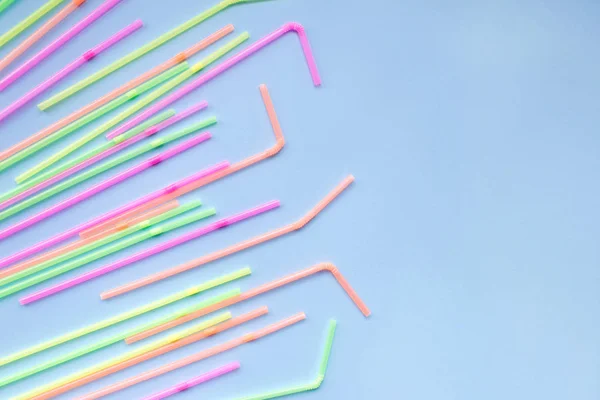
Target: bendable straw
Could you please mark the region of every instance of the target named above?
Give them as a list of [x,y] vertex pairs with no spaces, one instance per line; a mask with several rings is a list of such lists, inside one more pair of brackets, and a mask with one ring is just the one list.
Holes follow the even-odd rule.
[[0,112],[0,123],[26,105],[34,99],[52,87],[103,52],[127,37],[143,26],[142,20],[137,20],[95,47],[89,50],[51,77],[27,93]]
[[212,370],[199,376],[180,383],[168,389],[144,398],[142,400],[161,400],[182,392],[201,384],[219,377],[237,370],[241,367],[240,362],[233,362]]
[[[54,134],[44,138],[14,155],[7,158],[0,162],[0,171],[4,170],[9,167],[23,160],[62,138],[94,121],[135,98],[156,86],[161,84],[184,71],[189,67],[187,63],[183,63],[149,81],[116,99],[90,113],[61,129],[57,130]],[[21,183],[33,175],[35,173],[26,173],[19,175],[16,179],[17,183]]]
[[[27,50],[41,39],[56,26],[72,13],[77,10],[80,6],[84,4],[86,0],[72,0],[62,9],[39,28],[31,35],[12,50],[0,61],[0,72],[8,66]],[[15,0],[7,0],[3,3],[10,3]],[[0,13],[2,10],[3,4],[0,1]]]
[[139,223],[110,235],[108,235],[96,241],[80,247],[72,251],[38,264],[29,268],[17,265],[1,270],[0,286],[6,285],[17,280],[67,261],[86,253],[140,231],[151,229],[156,225],[171,218],[178,216],[202,205],[200,201],[197,200],[183,205],[165,213],[149,219],[141,221]]
[[12,28],[7,32],[0,36],[0,48],[6,44],[32,25],[41,18],[63,2],[65,0],[50,0]]
[[248,2],[255,2],[258,0],[226,0],[219,3],[168,32],[165,33],[124,57],[61,92],[47,100],[45,108],[52,106],[62,101],[120,68],[173,39],[209,18],[231,6],[236,4]]
[[[39,171],[59,161],[84,145],[112,128],[141,109],[140,104],[144,103],[147,95],[128,108],[90,132],[78,139],[36,166],[31,170]],[[162,90],[162,88],[180,84],[184,80],[189,78],[193,73],[197,72],[197,68],[201,69],[214,62],[238,46],[247,39],[247,33],[244,33],[221,47],[198,63],[163,85],[156,90]],[[111,137],[115,137],[120,135],[129,129],[119,130],[119,134]],[[134,126],[139,124],[131,124],[128,126]],[[140,122],[144,121],[147,118],[143,118]]]
[[195,259],[175,267],[150,275],[146,277],[105,292],[101,294],[102,299],[107,299],[121,295],[161,281],[168,278],[236,253],[296,231],[301,229],[315,217],[340,194],[354,181],[354,176],[348,176],[339,184],[322,200],[298,221],[238,243],[204,256]]
[[[321,82],[317,67],[306,35],[303,26],[297,23],[286,23],[285,25],[257,41],[251,45],[200,76],[192,82],[176,91],[158,102],[117,129],[108,134],[109,139],[119,134],[147,118],[197,89],[201,86],[210,81],[273,42],[292,31],[297,33],[303,50],[314,85],[319,86]],[[157,99],[163,94],[159,89],[156,94],[152,93],[147,96]]]
[[58,50],[84,30],[104,15],[123,0],[107,0],[87,16],[38,53],[5,77],[0,82],[0,91],[4,90],[18,79],[35,67]]
[[338,283],[365,317],[369,317],[371,312],[364,302],[358,295],[334,264],[330,263],[320,263],[308,268],[259,286],[232,298],[181,317],[173,321],[132,336],[126,339],[127,344],[132,344],[198,318],[230,306],[250,299],[262,294],[281,287],[322,272],[327,272],[331,273]]
[[0,0],[0,13],[1,13],[6,10],[9,6],[13,4],[16,0]]
[[336,326],[337,324],[335,320],[331,320],[328,325],[326,341],[323,351],[320,358],[319,369],[317,377],[311,382],[301,385],[297,385],[284,389],[265,393],[255,396],[243,397],[235,400],[261,400],[270,399],[288,396],[294,394],[315,390],[319,388],[324,380],[335,334]]
[[173,248],[205,235],[236,223],[240,222],[276,208],[280,205],[280,201],[272,201],[235,215],[225,218],[201,228],[165,242],[154,247],[88,272],[32,294],[24,297],[20,300],[21,304],[28,304],[45,298],[104,275]]
[[[0,387],[10,384],[68,362],[120,342],[130,333],[139,331],[172,320],[180,312],[176,312],[141,325],[135,328],[126,330],[123,332],[111,335],[101,340],[54,358],[49,361],[35,365],[35,366],[4,378],[0,380]],[[233,290],[223,294],[219,295],[198,303],[194,308],[201,304],[209,305],[214,303],[220,299],[226,299],[234,295],[239,290]],[[213,323],[223,319],[223,315],[209,320]],[[191,307],[187,307],[183,311]],[[206,325],[206,322],[201,323]]]
[[[255,331],[247,333],[239,337],[203,350],[199,352],[125,380],[79,398],[80,400],[84,400],[96,399],[116,392],[137,384],[154,378],[175,370],[236,348],[248,343],[255,341],[306,319],[305,313],[299,313]],[[36,400],[48,399],[77,387],[81,386],[91,381],[89,378],[84,377],[72,382],[59,386],[59,383],[51,384],[27,393],[16,399],[29,398]],[[153,358],[153,353],[141,356],[136,360],[130,363],[134,365],[149,359]]]
[[133,177],[153,167],[190,149],[206,140],[205,135],[197,135],[197,136],[173,147],[157,155],[153,156],[139,164],[113,176],[51,207],[22,221],[0,231],[0,240],[7,238],[21,231],[53,216],[100,193]]
[[125,84],[113,90],[105,95],[65,117],[7,149],[0,152],[0,161],[4,160],[15,155],[65,127],[73,123],[88,114],[94,111],[126,93],[162,74],[169,70],[186,67],[178,71],[181,72],[187,68],[187,64],[186,59],[190,57],[214,43],[234,30],[233,25],[227,25],[194,45],[163,63],[155,67]]
[[[205,291],[247,276],[251,274],[251,269],[247,267],[184,290],[128,311],[84,327],[10,355],[0,359],[0,367],[24,358],[41,352],[86,335],[128,320],[146,313],[150,312]],[[198,306],[189,306],[173,314],[174,316],[179,317],[199,309]]]

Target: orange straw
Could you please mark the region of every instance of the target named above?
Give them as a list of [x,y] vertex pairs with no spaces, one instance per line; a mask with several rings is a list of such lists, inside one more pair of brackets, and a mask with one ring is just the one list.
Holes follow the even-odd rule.
[[0,62],[0,71],[4,70],[8,66],[27,50],[41,39],[51,30],[77,9],[77,8],[83,4],[87,0],[72,0],[72,1],[46,22],[42,26],[5,56]]
[[212,44],[233,31],[234,29],[233,25],[229,24],[187,49],[161,64],[125,84],[82,108],[22,141],[1,152],[0,153],[0,162],[32,145],[62,128],[70,124],[78,119],[102,106],[148,80],[164,72],[174,66],[185,61],[190,57]]
[[141,279],[105,292],[101,293],[101,298],[105,300],[114,297],[118,296],[163,280],[173,276],[236,253],[249,248],[298,230],[302,228],[314,218],[342,192],[354,181],[354,177],[350,175],[340,183],[323,199],[305,215],[297,221],[280,228],[276,229],[209,254],[195,259],[170,269],[153,274]]
[[4,269],[0,269],[0,279],[10,276],[18,272],[25,270],[41,263],[52,259],[61,255],[75,250],[83,246],[94,242],[108,235],[113,234],[128,228],[136,224],[145,220],[162,214],[177,207],[180,204],[176,201],[172,201],[137,216],[131,219],[118,224],[93,236],[83,239],[75,241],[66,245],[47,252],[40,255]]
[[259,286],[238,295],[193,312],[167,323],[158,326],[132,336],[125,340],[129,345],[162,332],[219,310],[255,297],[259,295],[281,287],[324,271],[331,273],[342,288],[364,315],[367,318],[371,313],[369,309],[344,277],[336,266],[330,263],[321,263],[308,268]]

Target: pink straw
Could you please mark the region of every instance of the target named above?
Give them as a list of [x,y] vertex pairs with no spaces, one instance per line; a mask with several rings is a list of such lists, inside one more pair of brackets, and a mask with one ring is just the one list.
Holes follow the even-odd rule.
[[162,153],[149,158],[141,163],[87,189],[39,213],[9,227],[0,232],[0,240],[7,238],[54,215],[83,201],[142,172],[187,150],[209,139],[210,133],[203,133]]
[[205,101],[203,101],[166,120],[157,124],[109,149],[105,150],[94,156],[44,181],[37,184],[17,195],[0,203],[0,211],[54,184],[94,164],[144,139],[154,135],[188,117],[206,108],[209,104]]
[[234,371],[240,368],[240,362],[232,362],[209,372],[187,381],[181,383],[163,391],[144,398],[143,400],[161,400],[179,393],[186,390]]
[[22,76],[35,67],[48,57],[58,50],[89,26],[121,2],[123,0],[107,0],[87,16],[68,30],[57,39],[4,78],[0,82],[0,91],[4,90]]
[[287,33],[293,31],[297,33],[303,50],[314,85],[319,86],[321,81],[311,49],[306,35],[304,29],[301,24],[291,22],[284,25],[270,34],[260,39],[248,47],[202,75],[192,82],[173,93],[149,108],[129,121],[107,134],[107,138],[111,139],[119,135],[137,125],[166,107],[190,93],[196,89],[219,75],[281,37]]
[[53,76],[45,81],[0,112],[0,122],[2,121],[43,93],[88,62],[103,52],[127,37],[143,26],[142,20],[136,20],[131,24],[95,47],[87,51],[81,56],[69,64]]
[[155,246],[123,259],[83,274],[77,277],[70,279],[48,288],[39,291],[24,297],[19,300],[22,305],[26,305],[40,300],[101,276],[143,260],[152,256],[168,250],[197,238],[231,225],[256,216],[279,207],[280,203],[277,199],[254,208],[220,220]]

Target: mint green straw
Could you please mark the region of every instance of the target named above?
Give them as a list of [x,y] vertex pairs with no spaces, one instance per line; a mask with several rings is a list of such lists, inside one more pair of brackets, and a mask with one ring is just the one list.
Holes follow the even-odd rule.
[[[209,208],[192,214],[171,222],[168,222],[145,231],[140,232],[82,257],[68,262],[58,267],[48,271],[43,272],[4,288],[0,290],[0,299],[21,291],[25,289],[82,266],[139,243],[159,235],[176,229],[211,216],[216,214],[215,208]],[[36,268],[38,266],[22,271],[22,273]]]
[[0,286],[3,286],[25,277],[54,266],[60,263],[65,262],[81,255],[140,231],[154,227],[154,226],[167,220],[183,214],[202,205],[200,201],[196,200],[186,204],[182,205],[155,217],[145,220],[126,229],[104,237],[98,240],[56,257],[0,279]]
[[[131,101],[139,96],[179,74],[189,68],[188,63],[183,63],[170,69],[124,94],[118,97],[101,107],[75,121],[20,152],[0,162],[0,171],[5,169],[41,150],[62,138],[80,129],[126,103]],[[33,168],[15,179],[19,184],[40,171],[42,168],[38,170]]]
[[309,383],[263,394],[256,396],[243,397],[236,400],[263,400],[277,398],[318,389],[324,380],[332,347],[337,323],[335,320],[330,320],[328,327],[327,336],[325,346],[322,353],[317,378],[313,381]]
[[[86,335],[117,324],[168,305],[183,299],[243,277],[247,276],[251,274],[251,269],[247,267],[234,272],[214,279],[179,292],[110,318],[103,320],[29,348],[0,359],[0,367],[24,358],[41,352],[59,345]],[[205,307],[205,306],[196,305],[196,306],[187,307],[173,314],[173,319],[181,317],[189,313]]]
[[[32,25],[38,20],[62,3],[65,0],[50,0],[12,28],[4,34],[0,36],[0,48],[6,44]],[[8,2],[9,4],[3,7],[5,8],[12,2]]]
[[7,8],[15,2],[17,0],[0,0],[0,13],[1,13]]
[[111,119],[90,132],[86,135],[66,147],[36,166],[32,169],[33,173],[27,172],[29,176],[61,160],[90,141],[108,131],[143,108],[179,85],[199,71],[222,57],[248,39],[248,34],[244,33],[239,36],[217,50],[189,69],[144,97]]
[[[116,334],[92,344],[71,352],[47,362],[35,366],[2,379],[0,379],[0,388],[33,375],[63,364],[124,340],[128,337],[160,325],[171,321],[181,316],[181,311],[157,319],[151,322],[126,331],[122,333]],[[238,289],[232,290],[199,303],[192,308],[203,308],[237,295],[242,292]],[[227,319],[231,314],[227,312],[203,322],[179,334],[184,335],[193,328],[197,329],[201,326],[206,326],[202,330],[222,322]],[[148,351],[148,345],[141,347]],[[193,307],[187,307],[186,310]],[[163,338],[162,342],[167,340]],[[134,352],[128,352],[127,354]]]
[[41,110],[45,110],[68,98],[83,89],[149,52],[153,50],[178,36],[207,19],[232,5],[245,2],[256,2],[260,0],[226,0],[219,3],[168,32],[160,36],[141,47],[84,79],[37,105]]

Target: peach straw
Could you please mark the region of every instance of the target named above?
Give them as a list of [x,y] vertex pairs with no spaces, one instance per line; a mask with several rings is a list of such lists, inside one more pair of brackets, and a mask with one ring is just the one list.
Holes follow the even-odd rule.
[[[49,0],[44,4],[29,15],[6,32],[0,35],[0,48],[2,47],[19,35],[55,8],[66,0]],[[2,9],[14,1],[15,0],[0,0],[0,7]]]
[[327,272],[331,273],[338,283],[366,318],[370,316],[371,312],[364,302],[358,295],[334,264],[330,263],[320,263],[308,268],[275,280],[244,292],[238,295],[193,312],[167,323],[155,327],[127,338],[125,343],[132,344],[165,331],[214,312],[230,306],[247,300],[262,294],[311,276],[321,272]]
[[172,268],[156,273],[135,281],[104,292],[100,295],[103,300],[122,295],[149,285],[159,282],[168,278],[217,260],[269,241],[296,231],[301,229],[313,219],[354,181],[354,177],[350,175],[340,183],[323,199],[305,215],[297,221],[280,228],[265,233],[201,257],[192,260]]
[[1,152],[0,153],[0,161],[7,159],[72,123],[89,113],[97,109],[133,89],[139,85],[165,72],[171,68],[186,61],[190,57],[209,46],[230,33],[234,30],[233,25],[227,25],[184,51],[116,89],[74,112],[68,116],[62,119],[22,141]]
[[63,8],[46,22],[32,34],[6,55],[0,62],[0,72],[8,66],[27,50],[41,39],[56,26],[72,13],[77,10],[80,6],[84,4],[86,0],[72,0]]

